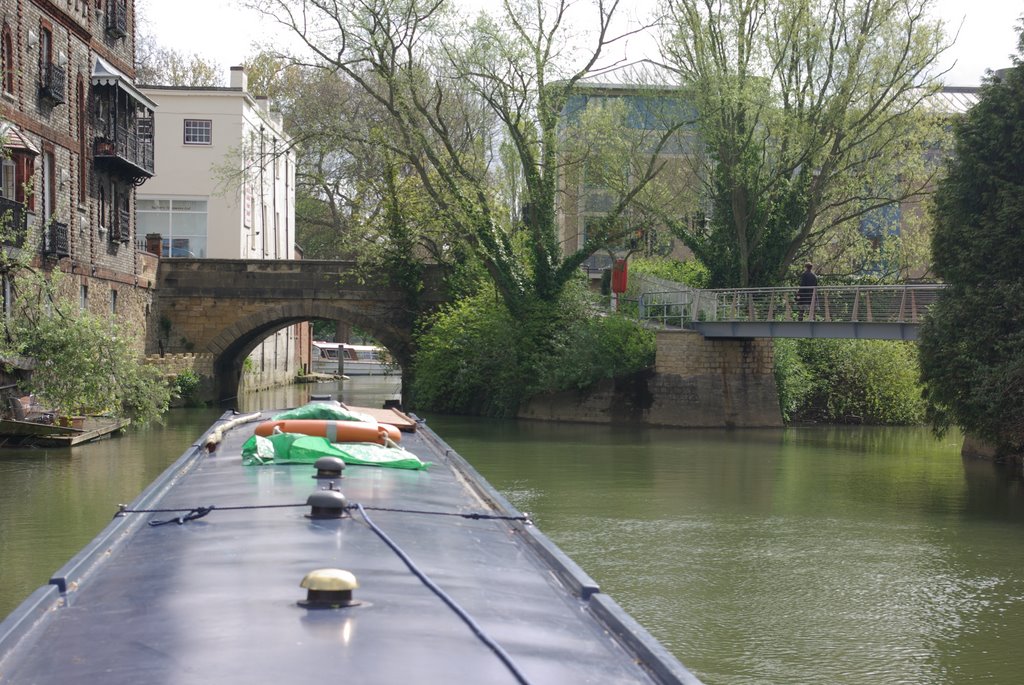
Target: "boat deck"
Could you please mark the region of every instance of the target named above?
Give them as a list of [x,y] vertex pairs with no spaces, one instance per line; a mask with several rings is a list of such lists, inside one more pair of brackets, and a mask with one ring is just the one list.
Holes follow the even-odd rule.
[[[350,465],[339,480],[315,479],[313,465],[242,466],[240,448],[256,426],[250,423],[228,431],[214,453],[204,452],[205,434],[130,506],[132,510],[219,507],[201,519],[152,527],[149,520],[174,518],[175,513],[134,513],[115,518],[100,535],[0,625],[0,683],[64,684],[69,683],[285,683],[329,681],[389,685],[400,683],[616,683],[698,683],[697,679],[599,589],[586,575],[427,427],[403,435],[403,446],[433,465],[421,472]],[[333,484],[406,554],[416,567],[461,607],[506,656],[507,663],[416,575],[356,509],[341,519],[312,519],[306,497]],[[298,604],[307,594],[298,584],[310,570],[335,567],[355,573],[359,586],[353,598],[363,604],[340,609],[306,609]],[[477,512],[498,517],[477,519],[460,516]]]

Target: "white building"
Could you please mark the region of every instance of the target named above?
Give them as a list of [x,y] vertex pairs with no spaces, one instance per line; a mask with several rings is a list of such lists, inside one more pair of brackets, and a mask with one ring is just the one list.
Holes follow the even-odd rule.
[[[181,257],[247,259],[295,259],[295,160],[279,114],[270,111],[268,99],[250,95],[243,67],[231,67],[230,87],[191,87],[145,86],[140,89],[158,105],[154,119],[154,140],[157,159],[154,176],[137,195],[137,239],[152,252],[158,249],[163,258]],[[301,343],[308,338],[300,324],[274,333],[250,354],[243,377],[243,388],[259,389],[290,382],[308,356]]]

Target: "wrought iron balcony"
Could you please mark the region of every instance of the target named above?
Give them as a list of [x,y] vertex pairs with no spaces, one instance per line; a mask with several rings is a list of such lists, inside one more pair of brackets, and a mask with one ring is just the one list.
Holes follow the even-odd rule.
[[117,126],[114,130],[114,137],[97,137],[94,141],[94,157],[98,165],[108,168],[112,172],[129,178],[133,181],[152,177],[154,169],[154,151],[152,138],[141,136],[136,132],[122,126]]
[[27,233],[28,222],[27,224],[28,214],[23,204],[7,198],[0,197],[0,243],[7,246],[22,247]]
[[49,225],[44,233],[44,239],[43,250],[44,254],[54,256],[58,258],[70,256],[68,229],[68,224],[54,221]]
[[106,14],[106,31],[109,36],[113,38],[122,38],[127,36],[128,28],[128,21],[127,2],[124,0],[108,0]]
[[65,69],[57,64],[51,63],[45,63],[41,65],[39,96],[53,105],[65,104],[66,100],[66,84],[67,78]]

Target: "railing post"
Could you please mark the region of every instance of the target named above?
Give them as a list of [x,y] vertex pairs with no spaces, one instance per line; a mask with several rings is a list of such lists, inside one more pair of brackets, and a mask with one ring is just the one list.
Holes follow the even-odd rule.
[[859,288],[855,288],[855,295],[851,315],[851,322],[858,322],[858,313],[860,294]]

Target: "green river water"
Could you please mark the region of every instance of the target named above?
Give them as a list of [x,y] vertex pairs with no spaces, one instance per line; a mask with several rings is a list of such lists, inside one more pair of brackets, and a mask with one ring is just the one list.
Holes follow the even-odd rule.
[[[768,431],[698,431],[633,429],[427,416],[428,424],[510,499],[629,612],[707,684],[845,684],[1018,683],[1024,660],[1024,489],[1019,475],[988,463],[961,460],[957,435],[938,441],[924,428],[796,428]],[[0,617],[6,614],[109,522],[118,502],[129,502],[219,416],[219,410],[175,410],[165,424],[70,450],[0,450]],[[393,380],[358,378],[346,384],[343,400],[377,406],[397,390]],[[244,398],[242,409],[303,403],[310,392],[339,392],[335,386],[300,386]]]

